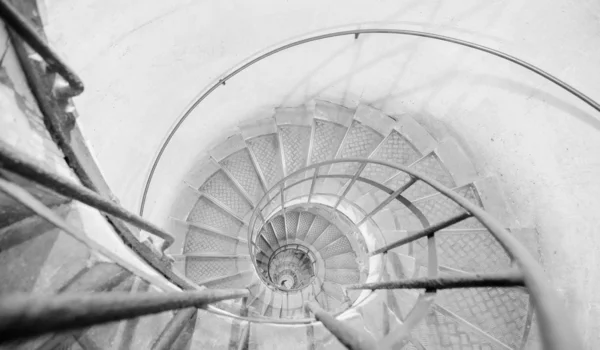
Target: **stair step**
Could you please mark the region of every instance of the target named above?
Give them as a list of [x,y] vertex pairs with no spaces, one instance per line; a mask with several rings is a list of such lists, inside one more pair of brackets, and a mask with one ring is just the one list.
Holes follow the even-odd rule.
[[291,108],[279,108],[276,110],[275,119],[278,126],[278,132],[283,151],[284,169],[284,173],[288,175],[301,168],[307,165],[309,149],[312,131],[312,113],[304,106]]
[[310,163],[313,164],[329,160],[334,158],[352,121],[355,111],[329,102],[317,100],[315,105],[314,118],[314,124],[313,126],[314,132],[312,144]]
[[329,221],[324,218],[320,216],[316,216],[313,221],[304,239],[306,243],[310,244],[315,241],[324,230],[330,225]]
[[339,269],[335,270],[331,269],[327,269],[325,272],[325,282],[331,282],[343,285],[349,285],[347,284],[357,283],[360,279],[360,271],[353,269]]
[[526,327],[528,322],[528,313],[531,306],[529,295],[523,288],[469,288],[438,291],[435,303],[480,329],[487,334],[512,348],[518,348],[521,343],[523,331]]
[[288,238],[288,241],[292,241],[296,239],[296,236],[297,232],[300,213],[296,211],[292,212],[287,212],[285,215],[285,220],[286,230]]
[[[500,245],[488,231],[484,229],[478,229],[476,230],[457,230],[439,231],[436,235],[436,242],[438,261],[439,265],[456,269],[471,273],[475,273],[496,272],[508,269],[511,265],[511,259]],[[418,264],[422,266],[427,266],[427,256],[426,239],[421,239],[413,242],[412,253],[416,259]]]
[[[413,203],[424,215],[428,220],[431,226],[450,217],[458,214],[464,212],[464,209],[454,202],[442,194],[438,193],[415,201]],[[482,206],[476,191],[473,185],[469,184],[456,189],[455,187],[454,192],[470,201],[472,203],[478,206]],[[454,225],[448,228],[480,228],[482,226],[476,218],[470,218]]]
[[358,269],[358,266],[356,254],[353,252],[347,252],[349,253],[334,256],[324,261],[325,268],[330,269],[351,269],[355,268]]
[[319,253],[324,260],[326,260],[337,255],[344,254],[344,253],[353,252],[352,246],[350,242],[347,238],[343,236],[329,245],[320,250]]
[[213,198],[223,206],[229,210],[238,217],[243,218],[251,211],[253,207],[247,200],[245,196],[240,192],[229,178],[224,171],[220,170],[215,173],[202,184],[198,189],[201,192]]
[[228,173],[233,180],[237,182],[240,186],[252,200],[255,205],[263,196],[265,192],[256,168],[253,162],[250,154],[248,148],[244,148],[236,152],[219,161],[219,163],[224,170]]
[[258,166],[268,188],[270,188],[276,184],[283,176],[282,161],[279,139],[277,133],[270,134],[259,136],[246,140],[248,146],[257,162]]
[[237,237],[239,232],[243,225],[243,224],[239,219],[232,215],[204,196],[201,196],[187,217],[187,221],[191,223],[197,223],[212,227],[223,232],[233,238]]
[[272,249],[275,250],[279,248],[280,246],[278,239],[271,225],[272,224],[266,224],[261,232],[261,234],[269,244]]
[[411,332],[412,341],[422,348],[431,349],[467,348],[492,349],[508,349],[506,346],[481,334],[474,331],[457,320],[442,313],[434,307],[430,309],[424,321],[419,323]]
[[283,215],[279,215],[271,219],[270,222],[276,237],[278,241],[280,246],[285,245],[287,241],[286,229],[284,228],[286,227],[285,220]]
[[[384,136],[372,128],[364,124],[357,120],[354,120],[348,130],[340,148],[335,157],[339,159],[348,158],[367,158],[379,144],[383,140]],[[333,165],[329,171],[329,174],[343,174],[354,175],[359,166],[357,163],[339,163]]]
[[299,215],[297,232],[296,235],[296,239],[301,240],[305,240],[305,238],[309,231],[312,225],[315,218],[315,215],[312,214],[308,212],[301,212]]
[[321,233],[315,241],[311,243],[316,250],[318,251],[332,243],[336,240],[343,236],[343,234],[335,225],[331,224]]

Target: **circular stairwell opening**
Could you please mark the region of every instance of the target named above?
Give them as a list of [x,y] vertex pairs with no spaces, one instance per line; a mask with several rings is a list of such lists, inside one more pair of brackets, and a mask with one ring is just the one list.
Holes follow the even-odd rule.
[[270,256],[266,273],[265,279],[278,289],[284,291],[293,291],[302,289],[310,285],[316,274],[316,258],[309,248],[299,244],[290,244],[282,246],[278,249]]

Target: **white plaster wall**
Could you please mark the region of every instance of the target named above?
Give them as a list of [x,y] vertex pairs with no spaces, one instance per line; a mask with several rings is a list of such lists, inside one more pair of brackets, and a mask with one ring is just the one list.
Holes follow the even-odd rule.
[[[280,54],[244,73],[217,90],[188,120],[167,151],[150,195],[146,216],[161,222],[178,182],[199,155],[233,131],[241,119],[263,115],[279,104],[295,105],[316,96],[325,96],[350,105],[363,101],[394,114],[409,112],[441,138],[449,134],[458,139],[475,160],[480,174],[499,177],[523,227],[537,227],[542,237],[541,253],[552,282],[562,292],[590,349],[600,345],[600,231],[595,225],[600,222],[600,155],[600,115],[563,91],[516,66],[464,49],[420,39],[365,35],[355,42],[351,36],[313,44]],[[111,187],[126,206],[137,209],[144,180],[155,153],[166,132],[194,96],[227,69],[260,50],[293,37],[332,27],[368,21],[373,26],[425,30],[466,39],[505,51],[533,63],[563,79],[600,101],[600,2],[567,0],[495,1],[458,0],[436,1],[257,1],[226,0],[215,2],[183,1],[45,0],[47,29],[50,38],[83,77],[88,90],[76,100],[81,122]]]

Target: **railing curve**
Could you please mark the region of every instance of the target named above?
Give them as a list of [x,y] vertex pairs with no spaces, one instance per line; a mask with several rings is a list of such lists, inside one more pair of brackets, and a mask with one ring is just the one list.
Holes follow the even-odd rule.
[[257,56],[252,56],[228,72],[222,75],[204,89],[192,102],[178,118],[167,134],[154,158],[145,182],[140,205],[139,214],[143,215],[148,192],[154,174],[163,154],[175,133],[196,107],[219,87],[238,74],[257,63],[275,54],[300,45],[329,38],[349,35],[372,34],[390,34],[421,37],[446,42],[474,49],[500,58],[518,65],[557,85],[582,101],[598,112],[600,112],[600,104],[571,85],[534,65],[511,55],[495,49],[468,41],[452,37],[427,32],[401,29],[375,28],[368,29],[355,29],[336,31],[294,40],[277,46]]
[[[335,159],[311,165],[291,173],[265,193],[263,199],[270,195],[271,191],[282,189],[282,183],[310,170],[315,169],[315,174],[318,169],[340,163],[372,164],[387,167],[406,174],[429,185],[446,197],[467,211],[468,216],[475,217],[494,237],[521,270],[526,287],[530,292],[537,316],[543,343],[545,349],[583,349],[573,323],[568,321],[568,314],[560,299],[546,279],[544,270],[523,245],[506,230],[502,224],[483,209],[470,202],[433,178],[413,170],[406,166],[396,165],[388,162],[370,159],[349,158]],[[250,225],[248,243],[251,253],[253,250],[253,233]],[[357,180],[364,167],[359,167],[358,171],[351,177]],[[251,217],[255,219],[259,216],[259,208],[257,207]],[[394,191],[388,199],[392,200],[401,195]],[[319,176],[311,176],[307,179],[316,181]],[[380,250],[377,254],[386,253]],[[335,174],[327,177],[337,177]]]

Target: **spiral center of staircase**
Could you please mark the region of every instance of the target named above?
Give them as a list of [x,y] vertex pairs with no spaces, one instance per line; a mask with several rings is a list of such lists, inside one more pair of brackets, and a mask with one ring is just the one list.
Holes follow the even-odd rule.
[[268,265],[268,276],[264,276],[279,290],[289,291],[301,289],[309,285],[315,275],[315,258],[307,247],[299,244],[289,244],[281,247],[271,255]]

